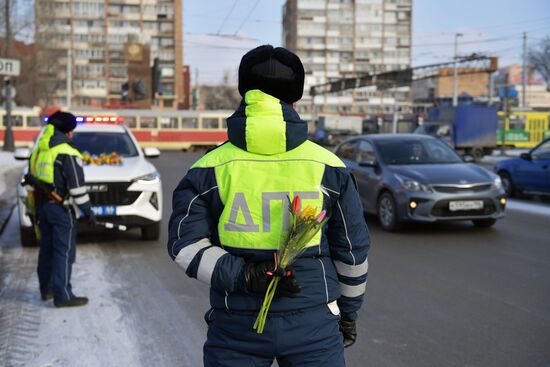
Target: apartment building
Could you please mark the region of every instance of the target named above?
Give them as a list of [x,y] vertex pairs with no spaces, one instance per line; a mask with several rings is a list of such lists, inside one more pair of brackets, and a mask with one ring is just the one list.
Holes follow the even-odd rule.
[[[68,90],[71,96],[70,101],[71,107],[107,107],[123,104],[123,90],[127,85],[131,90],[136,84],[128,82],[140,76],[130,75],[135,68],[135,63],[141,61],[150,64],[143,67],[152,67],[154,59],[158,59],[159,71],[159,81],[157,89],[153,91],[152,77],[145,78],[140,87],[148,89],[147,97],[151,104],[160,108],[176,108],[183,98],[182,7],[182,0],[36,0],[36,37],[41,61],[39,73],[40,79],[51,87],[48,105],[66,106]],[[66,81],[70,75],[69,86]],[[132,59],[128,59],[129,53]]]
[[[304,97],[296,107],[302,113],[310,114],[312,105],[309,87],[348,77],[352,77],[368,73],[372,74],[408,68],[411,63],[411,22],[412,0],[287,0],[283,8],[284,18],[284,45],[301,57],[306,71]],[[410,106],[409,87],[381,90],[373,86],[335,94],[316,96],[314,105],[317,113],[333,113],[360,114],[390,112],[397,106],[398,110],[407,110]]]

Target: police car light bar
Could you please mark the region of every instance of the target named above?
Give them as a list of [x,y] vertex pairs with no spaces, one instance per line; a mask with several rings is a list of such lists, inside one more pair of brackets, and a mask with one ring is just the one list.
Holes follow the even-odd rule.
[[[106,123],[117,124],[122,123],[124,122],[124,118],[120,116],[76,116],[76,121],[78,124],[89,123],[95,123],[93,122],[102,123]],[[48,116],[44,116],[42,119],[44,123],[48,123]]]

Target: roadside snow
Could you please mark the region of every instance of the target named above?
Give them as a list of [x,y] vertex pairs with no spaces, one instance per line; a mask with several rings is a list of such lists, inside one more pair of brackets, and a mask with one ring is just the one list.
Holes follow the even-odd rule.
[[18,161],[14,159],[12,152],[8,152],[0,151],[0,198],[6,190],[10,184],[10,180],[13,175],[18,173],[20,168],[26,164],[26,161]]
[[[42,302],[39,296],[38,283],[35,273],[35,262],[37,249],[7,248],[0,245],[0,262],[8,273],[0,287],[2,296],[0,300],[0,330],[5,329],[8,334],[4,336],[0,331],[0,366],[3,360],[8,365],[20,365],[41,367],[74,366],[90,367],[101,366],[141,366],[139,336],[133,328],[126,311],[117,304],[115,294],[123,289],[122,285],[112,280],[105,266],[105,257],[96,245],[87,245],[84,251],[79,251],[73,270],[72,283],[75,294],[89,297],[90,303],[84,307],[66,308],[55,308],[52,301]],[[36,253],[29,256],[28,251]]]
[[514,158],[519,157],[521,153],[525,153],[529,151],[529,149],[513,149],[507,150],[505,151],[505,155],[501,155],[500,149],[496,149],[498,150],[493,151],[492,155],[487,155],[483,157],[481,162],[486,163],[493,163],[493,164],[506,159]]
[[[75,273],[72,282],[75,294],[90,297],[90,303],[83,307],[59,309],[55,308],[51,302],[43,308],[41,317],[42,321],[34,350],[33,365],[40,366],[107,366],[140,366],[137,336],[125,321],[125,314],[115,302],[113,296],[122,286],[106,278],[106,270],[99,249],[95,246],[89,246],[83,251],[74,267]],[[39,288],[35,280],[34,290]]]

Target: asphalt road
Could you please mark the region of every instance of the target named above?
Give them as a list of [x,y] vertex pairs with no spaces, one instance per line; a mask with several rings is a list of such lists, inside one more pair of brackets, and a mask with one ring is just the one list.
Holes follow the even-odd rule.
[[[526,203],[525,208],[509,210],[506,217],[490,229],[478,229],[467,223],[410,226],[398,234],[383,233],[373,217],[368,219],[373,245],[369,258],[369,280],[365,305],[359,314],[357,343],[346,351],[347,365],[352,367],[367,366],[484,366],[550,366],[550,210],[531,211]],[[201,155],[171,152],[163,154],[155,163],[161,173],[164,187],[164,222],[160,242],[142,242],[137,231],[124,234],[106,232],[81,234],[73,284],[77,293],[91,296],[91,304],[78,310],[60,311],[38,300],[34,272],[36,249],[20,248],[18,244],[17,217],[13,217],[0,239],[0,363],[43,365],[104,365],[200,366],[206,329],[203,317],[208,308],[208,291],[205,285],[186,276],[169,258],[166,251],[167,223],[171,207],[171,193],[192,162]],[[54,340],[66,341],[62,346]]]

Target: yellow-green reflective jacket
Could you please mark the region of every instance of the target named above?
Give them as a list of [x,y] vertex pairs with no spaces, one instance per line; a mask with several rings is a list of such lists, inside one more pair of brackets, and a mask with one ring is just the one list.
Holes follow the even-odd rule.
[[82,157],[79,151],[74,148],[67,143],[62,143],[52,147],[49,147],[49,143],[53,134],[53,132],[49,135],[50,127],[54,127],[48,124],[46,130],[37,143],[37,149],[34,150],[31,156],[31,173],[36,177],[42,181],[50,184],[54,184],[54,164],[59,154],[63,154],[80,158],[81,160]]
[[82,158],[80,152],[71,145],[69,140],[66,135],[49,124],[45,128],[34,149],[30,160],[29,167],[30,173],[45,183],[50,184],[57,194],[65,198],[70,196],[84,213],[88,213],[92,210],[89,196],[87,192],[82,164]]
[[302,206],[311,205],[318,212],[325,208],[330,216],[329,222],[308,244],[308,248],[293,265],[301,291],[296,298],[283,298],[274,302],[270,310],[288,311],[321,305],[338,299],[341,310],[349,317],[354,317],[362,302],[367,276],[367,254],[370,242],[359,198],[350,175],[341,160],[329,151],[307,140],[307,125],[289,105],[258,90],[248,91],[239,109],[227,120],[229,141],[208,153],[191,167],[174,192],[173,201],[173,212],[170,218],[168,252],[188,274],[211,285],[211,302],[213,307],[247,311],[258,310],[263,298],[243,292],[242,268],[245,262],[267,261],[273,258],[273,254],[285,240],[289,221],[288,200],[296,195],[302,197]]

